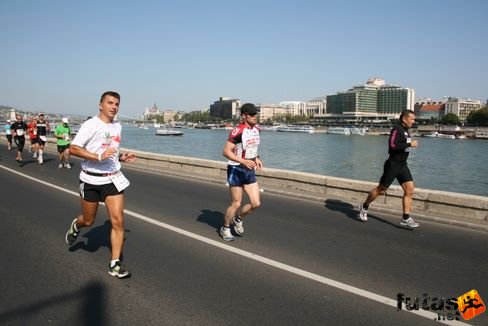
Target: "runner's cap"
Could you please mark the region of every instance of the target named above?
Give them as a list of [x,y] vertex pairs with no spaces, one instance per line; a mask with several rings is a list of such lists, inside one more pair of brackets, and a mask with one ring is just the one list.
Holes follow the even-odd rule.
[[241,108],[241,114],[257,115],[257,109],[254,104],[250,103],[245,103]]

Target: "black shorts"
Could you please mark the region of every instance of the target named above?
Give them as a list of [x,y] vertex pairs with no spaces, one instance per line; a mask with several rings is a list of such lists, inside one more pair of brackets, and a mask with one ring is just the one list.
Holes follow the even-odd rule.
[[12,135],[10,134],[11,135],[6,135],[6,136],[8,143],[12,143]]
[[37,144],[38,142],[38,138],[37,137],[35,138],[30,138],[31,144]]
[[40,136],[38,136],[37,141],[37,143],[43,146],[45,145],[46,141],[42,140]]
[[57,145],[57,147],[58,153],[62,153],[67,149],[69,149],[70,145],[71,144],[66,144],[68,145]]
[[14,136],[14,141],[17,147],[17,150],[20,152],[22,152],[25,145],[25,137],[23,136],[16,136],[15,138]]
[[384,171],[379,183],[387,188],[392,184],[395,179],[397,179],[400,185],[404,183],[409,181],[413,181],[413,179],[407,164],[406,161],[397,161],[389,159],[384,162]]
[[79,191],[81,197],[85,200],[89,202],[104,202],[107,196],[123,194],[124,191],[119,192],[113,183],[106,184],[102,185],[94,185],[86,183],[80,180]]

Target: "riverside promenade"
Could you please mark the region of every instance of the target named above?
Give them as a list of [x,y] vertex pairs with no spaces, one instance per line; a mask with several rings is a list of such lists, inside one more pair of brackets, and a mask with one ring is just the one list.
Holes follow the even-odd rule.
[[[109,251],[107,214],[102,206],[94,227],[82,230],[77,243],[69,250],[64,242],[64,235],[71,220],[81,211],[77,193],[80,160],[73,159],[73,170],[58,169],[53,143],[49,145],[45,164],[41,166],[24,151],[26,165],[20,169],[15,163],[15,153],[2,144],[0,148],[1,207],[0,250],[2,258],[0,292],[0,324],[15,325],[37,324],[110,325],[134,324],[155,325],[410,325],[435,325],[440,315],[452,313],[455,320],[440,320],[450,326],[465,321],[453,311],[397,310],[397,295],[401,293],[413,300],[427,294],[429,299],[457,297],[475,288],[487,303],[488,289],[486,251],[488,244],[485,221],[458,217],[446,222],[435,215],[414,217],[422,224],[418,230],[399,228],[399,205],[387,202],[394,194],[388,194],[382,204],[371,208],[370,221],[363,223],[357,219],[356,199],[337,192],[359,187],[350,179],[350,185],[334,186],[328,181],[325,191],[317,192],[316,180],[309,189],[302,185],[311,183],[307,174],[299,180],[288,171],[264,171],[259,179],[263,188],[262,205],[245,223],[246,234],[232,243],[222,242],[217,233],[230,198],[220,170],[225,163],[140,153],[137,164],[124,166],[124,172],[132,183],[126,192],[126,229],[125,262],[134,275],[125,281],[107,275]],[[487,325],[488,314],[484,313],[468,322],[474,325]],[[369,189],[372,184],[365,183],[364,188]]]

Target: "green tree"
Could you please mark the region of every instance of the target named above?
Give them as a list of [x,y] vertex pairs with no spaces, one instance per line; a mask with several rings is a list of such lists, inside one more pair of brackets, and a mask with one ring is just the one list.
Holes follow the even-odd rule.
[[468,124],[472,125],[481,126],[488,126],[488,106],[486,106],[478,110],[474,110],[469,113],[467,117],[467,120]]
[[449,114],[444,115],[442,119],[443,124],[452,125],[456,125],[460,123],[460,119],[459,118],[456,114],[452,113],[447,113]]
[[210,118],[210,113],[207,111],[203,112],[199,111],[193,111],[195,112],[186,113],[182,116],[181,121],[197,123],[198,122],[209,122],[215,119]]

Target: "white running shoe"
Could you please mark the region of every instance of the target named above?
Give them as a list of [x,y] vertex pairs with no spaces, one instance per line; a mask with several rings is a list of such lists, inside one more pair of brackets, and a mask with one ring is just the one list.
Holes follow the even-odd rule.
[[63,164],[61,163],[59,163],[58,168],[58,169],[62,169],[63,168]]
[[401,226],[405,226],[413,229],[419,227],[419,223],[417,223],[412,219],[414,218],[410,217],[406,220],[405,221],[402,217],[400,224]]
[[43,163],[43,157],[44,156],[40,155],[38,157],[38,162],[41,166]]
[[363,207],[363,203],[360,203],[359,206],[359,215],[360,219],[364,222],[367,222],[368,220],[367,213],[368,215],[368,210]]
[[233,228],[237,235],[242,236],[244,232],[243,223],[243,221],[237,222],[236,219],[237,215],[235,216],[234,216],[232,221],[233,225]]
[[35,159],[38,157],[36,152],[34,152],[33,157]]
[[230,228],[222,226],[219,233],[220,233],[220,236],[224,239],[222,240],[229,241],[233,241],[235,239],[231,232]]
[[67,169],[71,169],[71,165],[68,163],[66,163],[65,166]]

